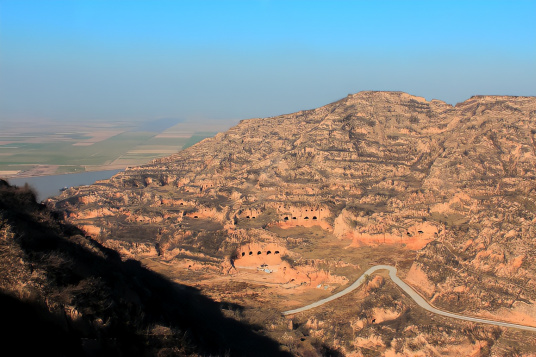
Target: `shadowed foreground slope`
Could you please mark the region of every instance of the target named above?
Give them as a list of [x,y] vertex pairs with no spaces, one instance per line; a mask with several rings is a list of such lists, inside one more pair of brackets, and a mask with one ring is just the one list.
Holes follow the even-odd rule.
[[143,267],[136,261],[130,260],[123,262],[117,252],[106,248],[91,239],[85,238],[77,228],[63,224],[54,218],[47,209],[35,202],[35,196],[29,189],[12,187],[0,179],[0,302],[3,324],[8,332],[3,337],[3,349],[15,351],[20,355],[38,354],[51,354],[59,356],[76,355],[265,355],[288,355],[281,351],[277,343],[252,331],[253,326],[248,326],[223,316],[217,303],[203,296],[195,289],[176,284]]

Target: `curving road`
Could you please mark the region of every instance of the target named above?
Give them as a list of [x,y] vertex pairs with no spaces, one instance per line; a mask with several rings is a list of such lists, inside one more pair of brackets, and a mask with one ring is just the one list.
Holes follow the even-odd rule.
[[396,275],[397,270],[395,267],[387,265],[376,265],[369,269],[352,284],[350,286],[336,294],[303,307],[283,312],[281,313],[284,315],[290,315],[305,311],[322,305],[349,293],[359,287],[364,282],[365,278],[378,270],[384,269],[389,271],[389,275],[392,280],[396,284],[420,306],[426,310],[439,315],[472,322],[488,324],[503,327],[515,328],[529,331],[536,332],[536,327],[522,325],[473,317],[456,314],[440,310],[433,307],[420,295]]

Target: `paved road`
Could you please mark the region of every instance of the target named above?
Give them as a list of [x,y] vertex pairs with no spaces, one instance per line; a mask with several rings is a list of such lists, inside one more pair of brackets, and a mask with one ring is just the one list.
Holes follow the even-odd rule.
[[359,287],[364,282],[365,278],[378,270],[384,269],[389,271],[390,278],[421,307],[433,313],[444,316],[471,322],[489,324],[504,327],[516,328],[533,332],[536,332],[536,327],[522,325],[504,322],[490,320],[467,316],[452,313],[440,310],[433,307],[422,297],[414,290],[400,279],[396,274],[397,270],[395,267],[387,265],[377,265],[369,269],[350,286],[336,294],[306,306],[299,308],[283,312],[282,315],[290,315],[308,310],[322,305],[349,293]]

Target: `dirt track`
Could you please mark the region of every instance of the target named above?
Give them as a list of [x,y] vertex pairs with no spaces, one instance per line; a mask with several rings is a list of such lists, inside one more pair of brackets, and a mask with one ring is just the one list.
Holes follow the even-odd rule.
[[309,310],[334,300],[351,292],[361,286],[367,277],[378,270],[388,270],[390,278],[407,294],[420,306],[426,310],[439,315],[443,316],[472,322],[488,324],[503,327],[515,328],[529,331],[536,332],[536,327],[522,325],[498,321],[484,319],[456,314],[449,312],[440,310],[431,306],[426,300],[396,275],[397,271],[395,267],[387,265],[377,265],[370,268],[358,278],[355,282],[345,289],[336,294],[303,307],[282,312],[283,315],[290,315]]

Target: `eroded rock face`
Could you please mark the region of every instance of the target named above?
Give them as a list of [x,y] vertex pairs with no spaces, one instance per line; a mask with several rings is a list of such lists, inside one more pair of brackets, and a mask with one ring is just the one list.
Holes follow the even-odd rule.
[[[108,238],[125,242],[135,241],[154,246],[156,255],[171,262],[174,256],[185,256],[185,251],[201,253],[225,265],[221,272],[232,272],[228,259],[238,251],[236,263],[251,259],[248,252],[271,251],[270,264],[278,265],[283,254],[305,264],[304,247],[313,246],[312,238],[284,232],[317,232],[347,242],[346,248],[357,252],[364,247],[392,246],[399,250],[417,250],[414,263],[401,270],[436,306],[455,311],[500,313],[503,319],[515,320],[520,312],[507,313],[520,301],[529,304],[523,307],[523,318],[536,326],[530,306],[536,306],[536,267],[532,263],[536,255],[536,97],[476,96],[454,106],[435,100],[430,101],[401,92],[361,92],[320,108],[270,118],[245,120],[228,130],[176,154],[140,167],[131,168],[97,185],[68,190],[51,203],[74,223],[83,225],[105,243]],[[308,254],[320,258],[359,266],[360,262],[335,256],[333,251],[319,249]],[[215,265],[204,258],[196,261]],[[384,264],[395,257],[385,256]]]

